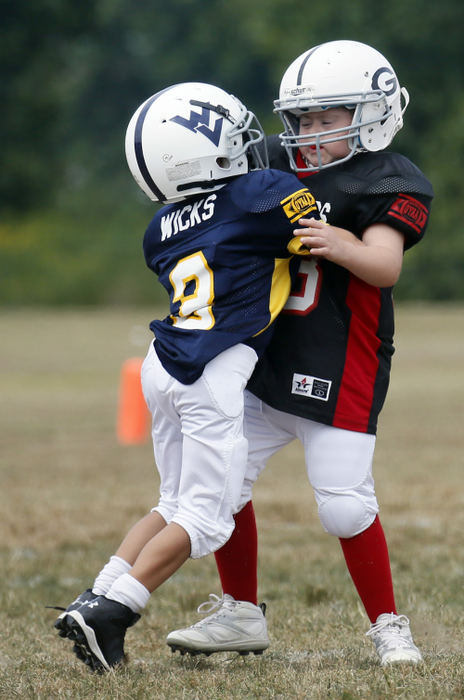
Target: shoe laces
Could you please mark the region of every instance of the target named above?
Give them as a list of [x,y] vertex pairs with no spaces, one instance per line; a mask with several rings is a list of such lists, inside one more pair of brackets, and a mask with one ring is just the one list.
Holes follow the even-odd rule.
[[403,643],[410,644],[409,639],[407,639],[407,634],[409,630],[409,619],[404,615],[398,615],[391,613],[382,616],[382,619],[373,624],[370,629],[366,632],[366,636],[371,636],[375,637],[379,634],[382,646],[392,644],[399,646]]
[[224,604],[229,603],[233,603],[235,602],[231,595],[225,594],[221,597],[220,597],[213,593],[209,593],[209,600],[202,603],[198,606],[197,611],[199,613],[206,614],[211,613],[220,609]]

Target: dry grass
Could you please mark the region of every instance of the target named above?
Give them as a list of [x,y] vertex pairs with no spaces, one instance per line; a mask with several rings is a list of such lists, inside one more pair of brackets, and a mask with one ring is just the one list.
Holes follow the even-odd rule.
[[382,519],[389,542],[399,610],[411,616],[414,635],[426,658],[423,667],[379,668],[370,641],[363,636],[368,624],[345,569],[337,541],[322,533],[304,474],[299,445],[293,444],[272,461],[254,492],[260,533],[260,597],[267,602],[272,646],[261,658],[227,654],[191,659],[171,655],[163,640],[171,628],[197,619],[194,609],[212,591],[220,593],[212,557],[188,563],[154,595],[140,623],[128,633],[127,646],[132,661],[125,669],[101,677],[90,674],[70,653],[70,643],[59,639],[53,630],[54,612],[43,608],[48,604],[67,604],[74,595],[87,587],[128,526],[150,507],[158,492],[150,444],[121,448],[114,437],[120,366],[129,355],[143,355],[150,336],[145,329],[150,311],[25,311],[1,313],[0,377],[1,383],[0,440],[1,576],[0,585],[0,698],[143,698],[219,700],[226,698],[338,698],[464,698],[464,660],[462,634],[464,619],[463,572],[464,492],[462,486],[464,357],[463,309],[459,307],[400,307],[397,313],[397,348],[389,399],[382,415],[375,467]]

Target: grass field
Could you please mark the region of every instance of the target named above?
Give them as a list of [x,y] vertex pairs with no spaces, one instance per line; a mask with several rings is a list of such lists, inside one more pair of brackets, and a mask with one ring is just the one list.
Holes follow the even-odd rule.
[[146,329],[151,312],[88,310],[54,312],[35,309],[0,313],[0,442],[0,698],[233,699],[464,698],[464,504],[463,471],[464,337],[463,308],[440,306],[429,308],[403,306],[397,309],[396,353],[389,397],[381,418],[375,463],[376,482],[382,520],[390,548],[398,609],[411,617],[413,633],[426,661],[421,667],[380,668],[366,632],[369,626],[344,566],[338,542],[322,532],[304,473],[300,448],[295,443],[273,459],[254,491],[260,536],[260,598],[267,602],[271,647],[262,657],[228,654],[191,658],[171,654],[163,639],[169,630],[198,619],[194,609],[213,592],[220,593],[212,557],[188,563],[154,594],[141,621],[127,633],[128,667],[103,676],[90,674],[71,654],[71,642],[59,639],[52,627],[56,614],[45,605],[66,605],[91,582],[128,527],[149,509],[158,496],[151,444],[123,447],[116,442],[115,427],[120,367],[126,357],[143,355],[150,336]]

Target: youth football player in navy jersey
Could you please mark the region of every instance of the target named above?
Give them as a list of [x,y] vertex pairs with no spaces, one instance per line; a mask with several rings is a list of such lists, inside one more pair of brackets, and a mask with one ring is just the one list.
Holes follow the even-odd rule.
[[156,274],[170,296],[171,307],[169,316],[163,320],[155,320],[149,325],[155,335],[154,348],[164,368],[182,384],[192,384],[200,377],[206,364],[228,348],[243,342],[260,356],[272,332],[271,324],[289,296],[291,277],[295,278],[297,260],[292,258],[293,251],[309,257],[308,251],[292,235],[297,220],[305,212],[318,215],[315,200],[305,186],[301,186],[293,175],[274,170],[261,170],[245,174],[215,192],[191,197],[186,204],[172,204],[162,209],[150,223],[144,239],[144,251],[147,264]]
[[270,166],[295,172],[317,197],[323,221],[301,222],[296,233],[314,255],[300,262],[298,280],[279,319],[274,334],[249,383],[245,407],[245,429],[249,442],[248,466],[235,529],[227,544],[215,553],[223,591],[222,599],[212,595],[209,611],[217,610],[192,627],[169,633],[167,643],[180,651],[261,651],[269,645],[263,609],[257,605],[257,534],[250,493],[269,456],[297,437],[303,444],[309,481],[313,487],[322,526],[329,533],[338,537],[352,578],[372,626],[368,631],[382,664],[421,661],[421,655],[412,638],[408,618],[396,611],[388,551],[378,512],[372,470],[377,418],[386,397],[393,349],[393,320],[392,289],[400,274],[404,251],[419,242],[424,234],[434,191],[421,171],[404,156],[385,151],[402,124],[402,116],[409,98],[388,61],[377,50],[354,41],[333,41],[313,48],[298,57],[285,72],[275,106],[286,127],[281,136],[269,138]]
[[287,299],[297,267],[295,254],[310,255],[293,232],[299,217],[319,217],[317,205],[309,190],[292,174],[262,168],[265,164],[256,147],[265,138],[260,125],[237,99],[217,87],[200,83],[183,83],[161,91],[144,102],[134,114],[126,131],[126,153],[129,166],[140,187],[151,199],[169,204],[157,211],[144,236],[144,259],[170,295],[170,312],[166,318],[150,323],[155,336],[142,367],[142,388],[153,417],[152,430],[156,462],[160,475],[160,499],[157,506],[133,527],[97,577],[92,588],[79,596],[59,617],[55,624],[61,636],[74,640],[74,653],[94,670],[105,671],[123,662],[125,631],[137,621],[152,592],[190,558],[200,558],[224,545],[233,529],[247,463],[247,441],[243,434],[244,388],[270,337],[272,324]]

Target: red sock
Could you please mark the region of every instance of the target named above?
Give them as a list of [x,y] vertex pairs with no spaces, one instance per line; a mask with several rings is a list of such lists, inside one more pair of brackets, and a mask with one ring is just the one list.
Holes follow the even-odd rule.
[[235,522],[235,528],[228,542],[215,552],[216,563],[221,581],[223,593],[227,593],[237,600],[247,601],[257,605],[257,533],[254,509],[250,500],[241,511],[234,516]]
[[371,526],[358,535],[347,539],[340,538],[340,542],[351,577],[371,622],[375,622],[378,616],[383,613],[396,612],[390,564],[388,550],[383,529],[377,515]]

